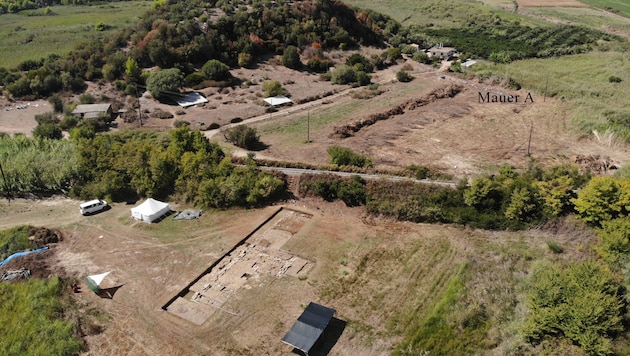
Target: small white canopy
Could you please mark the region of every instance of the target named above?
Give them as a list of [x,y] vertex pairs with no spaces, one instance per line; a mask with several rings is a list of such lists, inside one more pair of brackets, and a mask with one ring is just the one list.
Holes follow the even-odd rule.
[[89,289],[98,294],[102,291],[100,287],[100,285],[105,278],[112,272],[110,270],[109,272],[101,273],[102,274],[91,275],[86,277],[86,283]]
[[148,223],[152,223],[153,221],[157,220],[169,212],[170,212],[170,205],[167,203],[161,202],[151,198],[150,198],[138,206],[131,209],[131,217],[137,220],[140,220]]
[[105,278],[105,277],[111,273],[111,271],[107,272],[95,275],[88,276],[94,283],[95,285],[99,286],[101,283]]
[[285,104],[293,101],[285,96],[273,96],[275,97],[270,97],[263,99],[264,101],[270,105],[275,106]]

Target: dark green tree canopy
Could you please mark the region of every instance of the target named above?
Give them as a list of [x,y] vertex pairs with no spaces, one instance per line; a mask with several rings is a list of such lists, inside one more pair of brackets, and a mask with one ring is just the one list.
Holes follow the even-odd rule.
[[202,72],[208,80],[209,79],[219,81],[229,79],[231,76],[228,66],[220,61],[215,59],[211,59],[204,64],[202,68]]
[[169,92],[178,92],[183,83],[183,76],[181,71],[176,68],[166,69],[160,70],[152,74],[147,80],[147,90],[156,98],[161,99]]

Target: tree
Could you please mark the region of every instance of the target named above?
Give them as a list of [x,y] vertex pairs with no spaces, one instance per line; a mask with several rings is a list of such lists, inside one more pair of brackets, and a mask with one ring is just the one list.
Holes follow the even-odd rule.
[[271,97],[280,95],[284,95],[289,94],[287,90],[281,86],[280,82],[276,81],[265,81],[262,85],[263,92],[266,97]]
[[63,112],[64,106],[63,107],[63,102],[60,96],[56,94],[48,98],[48,100],[53,106],[54,111],[58,113],[59,113]]
[[592,225],[599,226],[602,222],[629,215],[630,211],[630,179],[618,179],[611,177],[601,176],[603,177],[595,177],[578,193],[578,197],[572,200],[579,217],[584,221]]
[[526,187],[514,189],[510,197],[510,201],[505,211],[506,218],[520,222],[525,220],[534,218],[538,212],[538,206],[534,192]]
[[62,132],[58,125],[50,122],[46,122],[35,127],[33,131],[33,136],[38,138],[59,139],[63,138]]
[[160,70],[152,74],[147,80],[147,89],[155,98],[159,99],[163,97],[166,92],[178,92],[183,82],[183,76],[180,70],[176,68],[166,69]]
[[239,147],[247,149],[253,149],[260,145],[259,136],[256,129],[245,125],[239,125],[226,131],[224,135],[227,141]]
[[355,69],[348,65],[341,65],[333,70],[331,74],[331,79],[333,83],[338,84],[348,84],[356,82],[357,78]]
[[593,260],[571,265],[566,270],[553,265],[542,265],[533,272],[528,290],[527,302],[529,309],[529,314],[521,329],[521,333],[530,343],[537,344],[550,337],[566,338],[578,345],[590,355],[607,355],[612,353],[610,336],[623,330],[622,315],[624,305],[619,296],[620,286],[609,269]]
[[241,52],[238,56],[238,65],[241,67],[248,67],[252,64],[254,59],[252,55],[249,53],[245,52]]
[[215,59],[213,59],[206,62],[203,66],[201,71],[207,79],[219,81],[229,79],[231,76],[228,66],[220,61]]
[[300,56],[297,47],[290,45],[284,49],[282,57],[282,64],[289,68],[295,69],[299,68],[302,64],[300,60]]
[[136,80],[140,77],[141,71],[136,60],[132,58],[128,58],[126,61],[125,66],[125,74],[129,80]]
[[623,218],[602,222],[602,229],[598,232],[599,242],[595,248],[595,249],[602,258],[605,261],[615,268],[619,268],[623,266],[621,264],[630,262],[630,219]]

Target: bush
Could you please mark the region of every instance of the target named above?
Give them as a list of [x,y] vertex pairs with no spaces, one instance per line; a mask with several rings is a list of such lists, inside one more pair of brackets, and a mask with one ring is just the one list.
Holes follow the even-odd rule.
[[329,162],[336,165],[341,166],[371,167],[372,167],[372,162],[369,158],[355,153],[351,150],[347,148],[336,146],[330,146],[327,151],[329,155]]
[[608,79],[609,82],[614,83],[618,83],[622,82],[622,79],[620,77],[616,76],[610,76]]
[[194,72],[185,77],[184,84],[184,85],[188,87],[192,88],[197,86],[203,82],[205,78],[203,74],[199,72]]
[[93,95],[92,95],[88,93],[84,93],[79,96],[79,102],[82,104],[93,104],[97,101],[96,100]]
[[220,61],[215,59],[213,59],[206,62],[203,66],[201,70],[203,74],[207,79],[219,81],[225,80],[231,77],[228,66]]
[[244,148],[249,150],[257,148],[261,143],[259,140],[259,136],[256,129],[249,127],[245,125],[239,125],[228,130],[223,134],[227,141],[239,147]]
[[186,126],[190,126],[190,122],[183,120],[175,120],[173,124],[175,128],[180,128]]
[[276,81],[265,81],[262,85],[263,92],[266,97],[271,97],[288,94],[287,90],[281,86],[280,82]]
[[553,265],[543,265],[536,269],[531,277],[527,300],[529,314],[520,331],[527,341],[533,344],[537,344],[548,338],[565,338],[578,345],[586,352],[593,355],[603,355],[612,354],[611,341],[610,337],[623,330],[623,320],[622,315],[624,304],[619,296],[620,286],[609,269],[593,261],[589,261],[571,265],[567,268],[563,269]]
[[409,82],[413,80],[415,78],[406,71],[399,71],[396,75],[398,81],[401,82]]
[[58,125],[50,122],[46,122],[35,127],[33,131],[33,136],[37,138],[43,138],[59,140],[63,138],[62,130]]

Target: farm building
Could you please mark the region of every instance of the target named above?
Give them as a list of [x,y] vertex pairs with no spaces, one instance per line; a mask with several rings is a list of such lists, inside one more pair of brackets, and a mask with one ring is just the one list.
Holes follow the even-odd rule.
[[429,53],[431,57],[438,57],[442,59],[448,59],[454,55],[456,51],[455,48],[451,47],[445,47],[441,44],[438,44],[428,50]]
[[101,104],[80,104],[71,112],[73,116],[81,119],[86,118],[98,118],[104,116],[111,118],[113,118],[113,111],[111,105],[106,103]]

